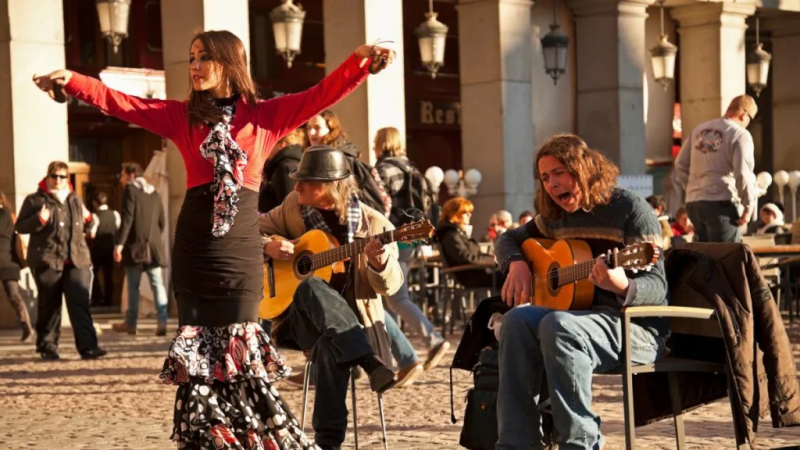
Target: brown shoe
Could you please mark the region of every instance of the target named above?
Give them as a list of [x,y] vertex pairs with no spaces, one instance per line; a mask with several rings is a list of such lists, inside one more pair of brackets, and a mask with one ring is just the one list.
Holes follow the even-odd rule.
[[112,326],[112,330],[113,330],[117,332],[122,332],[126,333],[130,335],[136,335],[137,332],[135,327],[130,327],[124,322],[121,322],[117,323],[113,323]]
[[409,366],[400,370],[397,375],[397,381],[394,387],[397,388],[408,386],[414,383],[414,382],[424,371],[423,364],[419,362],[415,362]]
[[155,335],[158,336],[166,336],[167,334],[167,324],[165,323],[159,323],[156,330]]
[[450,346],[449,342],[443,340],[441,343],[434,347],[429,351],[427,360],[424,364],[424,370],[429,370],[434,367],[438,365],[441,360],[445,355]]

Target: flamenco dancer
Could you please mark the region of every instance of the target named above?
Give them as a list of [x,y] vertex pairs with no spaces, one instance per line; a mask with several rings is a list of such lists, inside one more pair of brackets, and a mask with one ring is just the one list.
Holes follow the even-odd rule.
[[179,326],[160,376],[165,383],[177,385],[173,438],[180,449],[317,449],[300,430],[298,422],[272,384],[288,375],[289,369],[258,322],[259,304],[263,296],[263,248],[257,220],[257,200],[262,168],[277,140],[323,110],[329,108],[358,87],[370,73],[376,74],[392,63],[395,52],[382,47],[361,45],[342,65],[315,86],[303,92],[268,100],[258,99],[242,41],[229,31],[209,31],[197,34],[190,43],[189,66],[192,88],[186,101],[143,99],[110,89],[99,80],[63,69],[33,79],[37,86],[61,103],[68,94],[119,118],[173,141],[182,155],[187,175],[187,191],[177,222],[173,254],[173,283],[179,311]]

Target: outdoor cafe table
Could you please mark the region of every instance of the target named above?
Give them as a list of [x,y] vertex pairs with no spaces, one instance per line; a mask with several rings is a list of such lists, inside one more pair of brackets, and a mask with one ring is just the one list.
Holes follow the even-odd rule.
[[[793,244],[791,245],[782,245],[758,247],[750,248],[754,255],[760,258],[781,258],[782,262],[786,262],[786,258],[796,259],[800,263],[800,245]],[[793,299],[791,295],[791,289],[790,264],[781,268],[782,276],[781,286],[786,286],[786,295],[790,321],[793,321],[794,313],[792,305]]]

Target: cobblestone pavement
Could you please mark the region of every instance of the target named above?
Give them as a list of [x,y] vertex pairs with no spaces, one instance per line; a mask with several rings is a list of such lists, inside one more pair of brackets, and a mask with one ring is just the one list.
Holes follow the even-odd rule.
[[[14,331],[0,331],[0,449],[78,450],[83,449],[128,449],[141,450],[174,448],[170,440],[174,388],[159,383],[158,376],[168,345],[168,339],[153,336],[155,323],[145,321],[136,337],[112,333],[107,319],[98,319],[104,332],[100,337],[102,347],[110,351],[107,357],[97,361],[82,361],[75,352],[68,328],[62,334],[62,361],[42,362],[29,345],[20,345]],[[413,387],[390,391],[384,396],[390,449],[432,449],[457,448],[461,422],[450,424],[448,370],[443,366],[426,373]],[[686,418],[687,446],[692,450],[733,449],[733,432],[729,405],[723,401],[697,409]],[[616,376],[597,376],[594,390],[596,411],[601,415],[609,449],[624,448],[620,377]],[[376,398],[370,392],[365,380],[360,380],[358,392],[358,414],[360,447],[366,449],[382,448]],[[671,420],[637,429],[637,449],[676,449]],[[800,428],[772,429],[768,419],[762,422],[758,435],[757,449],[767,449],[800,444]],[[456,416],[462,419],[464,393],[471,385],[469,373],[455,370]],[[282,382],[277,387],[299,414],[302,390]],[[800,324],[795,323],[790,329],[796,358],[800,362]],[[294,367],[302,366],[302,354],[287,351],[286,357]],[[347,448],[353,448],[352,427],[348,432]],[[457,340],[453,337],[451,353],[446,360],[452,357]],[[418,350],[423,347],[415,340]]]

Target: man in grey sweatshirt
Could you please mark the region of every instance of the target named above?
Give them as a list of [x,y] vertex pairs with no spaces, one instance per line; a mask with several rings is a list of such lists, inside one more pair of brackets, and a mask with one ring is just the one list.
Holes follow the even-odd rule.
[[741,242],[740,226],[749,222],[757,206],[757,195],[754,170],[754,146],[752,136],[746,128],[757,113],[758,109],[754,99],[747,95],[740,95],[732,100],[724,116],[701,124],[695,128],[685,141],[675,162],[675,174],[678,181],[685,187],[687,213],[695,228],[695,242]]

